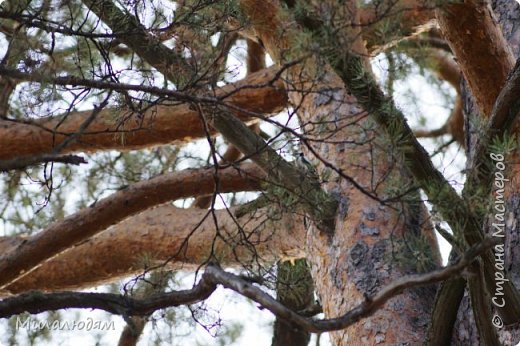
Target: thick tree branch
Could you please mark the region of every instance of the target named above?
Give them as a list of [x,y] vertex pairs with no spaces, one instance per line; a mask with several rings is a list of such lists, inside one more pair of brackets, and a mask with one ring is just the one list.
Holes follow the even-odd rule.
[[435,303],[432,313],[432,321],[429,328],[427,339],[425,343],[427,346],[450,345],[453,333],[453,329],[457,318],[457,313],[459,309],[460,303],[464,295],[464,291],[466,286],[466,279],[459,277],[447,280],[443,282],[437,292]]
[[[308,264],[304,259],[294,261],[281,261],[277,264],[276,287],[276,299],[286,307],[300,314],[304,311],[310,310],[315,306],[314,293],[314,284]],[[310,333],[277,317],[275,320],[273,328],[273,336],[271,346],[296,346],[307,345],[310,340]]]
[[[198,112],[192,109],[187,104],[175,105],[162,104],[148,109],[142,114],[134,114],[129,110],[103,109],[76,141],[63,149],[62,153],[78,151],[93,151],[113,149],[125,150],[136,149],[202,137],[205,135]],[[50,152],[70,136],[78,132],[80,126],[91,113],[91,111],[69,113],[63,117],[48,118],[24,123],[0,119],[0,159],[4,160],[13,159],[19,156],[31,156]],[[287,97],[282,81],[278,80],[275,67],[252,74],[243,80],[217,89],[214,98],[206,98],[234,106],[229,109],[242,119],[250,119],[252,114],[277,113],[287,105]],[[37,75],[8,70],[22,80],[33,80]],[[151,88],[160,93],[169,93],[175,97],[168,89]],[[7,73],[7,69],[0,67],[0,74]],[[63,83],[72,83],[70,79],[64,78]],[[47,80],[49,76],[40,76],[42,81]],[[179,95],[189,96],[184,93],[175,93]],[[122,88],[120,84],[112,87]],[[127,119],[118,121],[114,118]]]
[[443,35],[448,42],[466,79],[479,107],[484,116],[489,116],[496,99],[506,80],[507,76],[514,64],[515,60],[494,17],[491,9],[487,1],[470,0],[462,3],[447,3],[436,11],[437,20]]
[[[194,270],[211,257],[217,257],[222,265],[234,267],[247,267],[259,261],[270,264],[281,258],[304,258],[305,230],[301,216],[287,213],[276,214],[277,207],[272,205],[235,217],[240,207],[223,210],[212,211],[218,223],[218,230],[207,210],[193,209],[179,209],[168,203],[132,216],[61,254],[45,262],[41,266],[6,288],[2,294],[6,295],[35,290],[52,291],[68,289],[82,289],[96,286],[141,273],[154,266],[158,266],[176,270]],[[0,240],[0,254],[9,251],[25,240],[20,237],[7,237]]]
[[[0,284],[3,289],[16,278],[26,275],[43,261],[53,257],[77,243],[98,233],[129,216],[153,206],[173,200],[184,198],[200,194],[207,194],[214,191],[215,179],[215,170],[210,168],[195,170],[188,170],[172,173],[135,184],[110,196],[96,202],[88,208],[79,211],[51,225],[37,234],[30,237],[13,249],[0,257]],[[264,178],[254,165],[247,165],[239,170],[232,167],[218,171],[219,177],[219,186],[222,192],[249,190],[256,190],[260,189],[259,183],[253,183]]]
[[489,296],[487,292],[485,281],[483,279],[479,261],[477,260],[467,268],[474,273],[467,278],[468,289],[470,293],[471,304],[480,340],[484,345],[495,346],[500,346],[501,344],[498,339],[495,328],[492,323],[492,316]]

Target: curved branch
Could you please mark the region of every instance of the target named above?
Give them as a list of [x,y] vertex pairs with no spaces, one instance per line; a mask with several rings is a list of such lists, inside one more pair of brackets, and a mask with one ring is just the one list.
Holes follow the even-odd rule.
[[515,59],[494,17],[488,2],[471,0],[461,3],[447,4],[436,11],[437,20],[443,35],[448,42],[454,54],[474,96],[481,112],[487,117],[491,114],[491,110],[508,74],[514,65]]
[[43,154],[43,155],[30,156],[21,158],[17,158],[9,160],[0,160],[0,172],[6,172],[10,170],[18,170],[25,169],[26,167],[40,164],[53,162],[54,163],[61,163],[75,165],[85,164],[88,163],[82,156],[72,155]]
[[457,263],[444,268],[424,274],[409,275],[401,278],[381,289],[378,293],[371,297],[366,297],[364,301],[340,317],[330,319],[318,320],[306,318],[287,308],[282,305],[269,295],[260,289],[232,274],[225,272],[218,268],[209,265],[204,274],[209,274],[213,283],[222,285],[253,300],[279,317],[291,322],[310,332],[316,333],[343,329],[372,314],[390,299],[396,296],[406,289],[427,285],[451,278],[459,274],[481,254],[497,243],[498,239],[485,239],[483,242],[469,249]]
[[[209,194],[215,190],[215,168],[205,168],[205,169],[181,171],[153,178],[147,181],[137,183],[110,196],[96,202],[92,205],[56,222],[37,234],[29,237],[10,251],[0,256],[0,284],[3,288],[17,278],[26,275],[43,261],[55,256],[72,246],[104,230],[108,227],[134,214],[156,205],[169,201],[201,194]],[[225,192],[249,190],[260,190],[258,180],[264,177],[255,166],[250,164],[244,166],[239,170],[232,167],[218,171],[220,192]]]

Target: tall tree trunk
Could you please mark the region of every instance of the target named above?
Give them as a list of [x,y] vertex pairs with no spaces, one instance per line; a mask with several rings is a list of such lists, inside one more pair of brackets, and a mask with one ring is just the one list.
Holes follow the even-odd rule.
[[[286,86],[291,104],[298,108],[297,114],[307,139],[314,139],[305,143],[304,152],[314,152],[307,157],[319,156],[320,160],[314,160],[321,177],[331,176],[323,187],[338,199],[340,205],[333,235],[324,234],[311,225],[307,238],[307,253],[318,295],[326,317],[339,316],[369,295],[373,294],[386,284],[406,274],[431,269],[438,265],[438,250],[422,204],[416,192],[399,205],[384,206],[370,195],[385,199],[393,196],[398,186],[405,189],[410,188],[412,181],[410,176],[402,167],[399,157],[388,155],[393,146],[387,136],[370,120],[340,79],[323,61],[308,60],[288,73]],[[392,300],[369,318],[346,329],[331,333],[331,338],[336,345],[369,344],[421,344],[425,339],[436,288],[429,288],[409,290]],[[283,50],[291,48],[290,37],[297,34],[287,27],[277,30],[281,26],[275,2],[242,1],[243,7],[250,17],[256,32],[273,57],[282,63],[286,57]],[[338,172],[331,172],[324,161],[337,168]],[[352,177],[361,187],[362,191],[347,178]]]
[[[520,166],[518,162],[518,149],[505,160],[507,178],[511,179],[510,184],[506,184],[505,202],[505,216],[506,222],[504,243],[505,247],[505,268],[510,274],[516,288],[520,289],[520,232],[519,228],[520,216],[520,182],[518,178],[520,173]],[[503,34],[516,60],[520,57],[520,6],[516,1],[502,0],[493,0],[491,5]],[[466,82],[462,80],[462,94],[464,102],[464,115],[468,158],[473,158],[476,145],[480,135],[478,128],[479,120],[482,114]],[[470,306],[468,297],[464,297],[459,310],[456,327],[454,331],[453,342],[459,344],[468,344],[475,345],[479,344],[479,337],[474,322],[473,313]],[[499,329],[500,342],[504,345],[513,345],[520,341],[520,327],[511,327]],[[490,298],[494,297],[495,292],[490,292]],[[493,215],[489,215],[492,223]]]
[[[337,177],[327,182],[326,189],[337,196],[341,205],[334,236],[328,237],[311,228],[307,241],[308,255],[319,296],[326,316],[331,317],[340,315],[363,299],[365,294],[374,294],[383,286],[405,274],[432,269],[437,263],[434,258],[438,255],[417,249],[432,249],[433,238],[421,202],[411,197],[411,201],[398,206],[385,206],[369,197],[343,178]],[[330,131],[319,133],[307,130],[308,135],[329,139],[332,143],[313,142],[312,148],[325,160],[337,167],[346,175],[354,178],[359,185],[383,199],[391,197],[392,181],[410,187],[412,178],[384,151],[390,144],[384,133],[380,131],[367,119],[355,100],[342,85],[337,76],[329,72],[323,77],[323,82],[315,92],[304,98],[294,92],[289,95],[293,103],[301,105],[299,113],[300,121],[305,124],[320,123],[325,119],[331,122]],[[411,290],[394,299],[365,321],[344,330],[332,333],[332,339],[338,345],[350,345],[354,340],[369,344],[379,344],[421,343],[424,339],[435,291],[432,287],[419,290]],[[322,163],[317,167],[323,176],[327,170]]]

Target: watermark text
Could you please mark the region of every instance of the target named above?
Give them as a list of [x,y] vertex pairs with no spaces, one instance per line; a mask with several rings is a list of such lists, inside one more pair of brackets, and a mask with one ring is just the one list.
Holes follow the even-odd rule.
[[114,321],[107,321],[95,320],[91,318],[88,318],[84,320],[56,320],[50,321],[48,320],[42,321],[29,317],[24,320],[17,316],[15,329],[39,330],[43,330],[45,329],[53,331],[59,330],[62,331],[88,331],[95,330],[102,331],[115,330],[115,326]]
[[[495,192],[493,205],[494,217],[491,225],[492,229],[491,232],[493,237],[504,238],[505,234],[506,210],[504,197],[505,183],[509,181],[504,175],[505,167],[503,155],[491,153],[490,156],[493,161],[495,166],[494,181],[494,190]],[[504,297],[504,286],[505,282],[510,281],[506,278],[505,271],[505,252],[504,243],[495,244],[494,250],[495,268],[495,289],[492,297],[492,301],[495,306],[499,308],[504,307],[506,303]],[[503,328],[503,322],[501,317],[495,314],[492,319],[493,325],[497,328]]]

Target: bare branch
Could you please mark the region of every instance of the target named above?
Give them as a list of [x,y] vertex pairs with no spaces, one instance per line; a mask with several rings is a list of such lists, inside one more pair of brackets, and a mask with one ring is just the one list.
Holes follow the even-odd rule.
[[[366,71],[364,59],[350,50],[342,50],[340,54],[334,54],[340,58],[328,58],[329,62],[348,88],[368,113],[373,117],[376,122],[386,130],[392,140],[396,142],[397,146],[404,158],[404,163],[413,175],[418,185],[423,189],[430,200],[436,207],[457,236],[463,237],[470,246],[480,243],[484,238],[481,221],[470,208],[466,200],[461,197],[438,170],[434,166],[426,151],[417,140],[409,126],[404,115],[396,106],[392,99],[386,96],[380,88],[370,73]],[[510,280],[504,284],[504,292],[509,303],[498,310],[506,323],[513,323],[520,320],[520,295]],[[490,251],[483,255],[485,277],[488,287],[494,287],[495,277],[494,254]],[[344,38],[332,34],[325,46],[337,48],[339,42],[344,42]],[[313,25],[305,28],[318,35],[324,24],[313,20]],[[301,25],[305,25],[304,20]]]
[[316,320],[306,318],[283,306],[269,295],[260,289],[232,274],[225,272],[218,268],[211,266],[206,269],[205,274],[210,274],[212,282],[219,284],[251,299],[275,314],[275,315],[299,326],[303,329],[315,333],[343,329],[372,314],[390,299],[401,293],[403,290],[446,280],[459,274],[479,256],[491,247],[498,243],[498,239],[485,239],[483,242],[469,249],[457,263],[439,270],[424,274],[406,276],[386,286],[375,295],[371,297],[366,297],[365,301],[361,303],[340,317],[330,319]]
[[0,160],[0,172],[5,172],[11,170],[19,170],[27,168],[29,166],[37,165],[43,163],[63,163],[67,164],[76,165],[84,164],[88,163],[83,157],[75,155],[49,155],[29,156],[21,157],[9,160]]
[[0,301],[0,317],[3,318],[22,313],[27,312],[36,314],[44,311],[64,309],[65,308],[80,308],[99,309],[114,314],[126,316],[144,315],[148,315],[159,309],[175,306],[194,304],[202,301],[208,298],[216,289],[215,285],[203,279],[191,289],[162,294],[145,299],[136,299],[131,297],[105,293],[88,293],[68,292],[44,294],[37,291],[26,293]]

